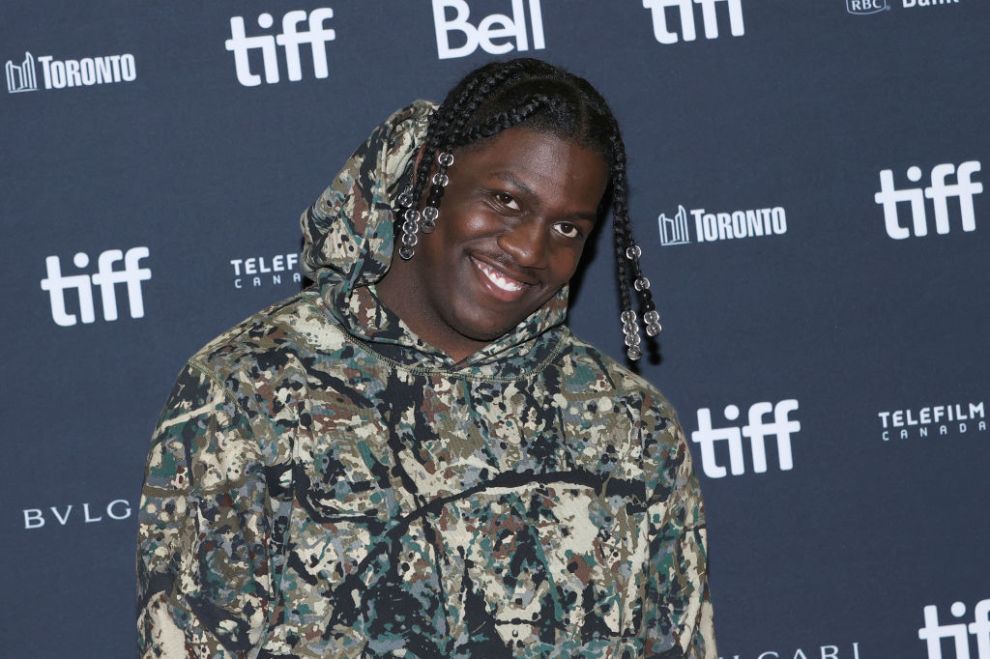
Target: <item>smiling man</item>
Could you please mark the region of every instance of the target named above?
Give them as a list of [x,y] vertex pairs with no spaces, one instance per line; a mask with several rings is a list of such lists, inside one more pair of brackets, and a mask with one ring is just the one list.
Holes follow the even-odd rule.
[[589,235],[612,203],[623,325],[629,358],[639,357],[641,338],[631,298],[637,298],[648,335],[660,330],[626,209],[625,157],[618,125],[602,97],[585,81],[541,61],[524,59],[486,65],[461,80],[439,107],[420,101],[397,112],[373,132],[302,219],[305,265],[318,285],[253,316],[207,345],[188,362],[163,412],[150,452],[141,505],[138,558],[140,647],[145,656],[339,657],[344,656],[468,657],[472,656],[715,657],[703,507],[684,436],[669,403],[654,387],[571,334],[565,324],[568,288]]

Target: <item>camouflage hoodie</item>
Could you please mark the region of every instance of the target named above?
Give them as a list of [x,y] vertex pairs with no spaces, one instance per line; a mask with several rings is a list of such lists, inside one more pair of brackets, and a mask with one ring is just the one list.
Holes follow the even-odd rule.
[[716,657],[706,570],[706,533],[699,489],[683,434],[670,405],[655,388],[572,335],[565,325],[567,288],[505,336],[458,364],[419,338],[378,300],[374,285],[389,267],[393,243],[390,203],[425,132],[431,104],[418,102],[394,114],[373,132],[302,219],[306,242],[302,261],[318,285],[247,319],[200,350],[181,372],[155,432],[142,490],[138,555],[139,645],[143,656],[250,657],[488,657],[511,656],[600,657]]

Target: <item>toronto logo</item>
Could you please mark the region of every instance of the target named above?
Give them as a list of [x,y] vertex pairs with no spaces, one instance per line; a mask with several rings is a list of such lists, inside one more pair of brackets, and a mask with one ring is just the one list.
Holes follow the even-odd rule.
[[679,205],[676,213],[670,216],[662,212],[658,217],[658,231],[662,246],[684,245],[692,242],[692,232],[695,240],[699,243],[777,235],[781,235],[787,232],[787,220],[785,208],[779,206],[767,208],[724,211],[714,211],[703,208],[695,208],[688,211],[683,205]]
[[[8,59],[5,66],[7,89],[9,93],[36,91],[42,88],[48,90],[82,86],[89,86],[134,81],[137,76],[136,63],[133,54],[125,54],[58,60],[49,54],[35,58],[30,52],[25,52],[24,59],[18,63]],[[40,88],[37,73],[36,62],[41,64],[42,85]]]

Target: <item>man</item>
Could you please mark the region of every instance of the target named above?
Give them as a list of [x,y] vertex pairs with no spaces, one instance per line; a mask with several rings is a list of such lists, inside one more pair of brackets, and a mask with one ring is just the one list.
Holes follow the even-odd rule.
[[[251,317],[202,349],[183,370],[156,430],[143,490],[139,547],[139,643],[146,656],[336,657],[345,656],[489,657],[500,656],[715,657],[702,504],[682,431],[669,404],[655,388],[572,335],[564,324],[568,286],[588,236],[612,200],[620,278],[639,299],[649,335],[660,327],[628,225],[622,136],[604,100],[586,81],[540,61],[523,59],[483,66],[458,83],[439,108],[420,101],[396,113],[375,130],[301,220],[306,239],[303,260],[318,285]],[[622,286],[622,321],[630,358],[639,357],[640,337],[628,290]]]

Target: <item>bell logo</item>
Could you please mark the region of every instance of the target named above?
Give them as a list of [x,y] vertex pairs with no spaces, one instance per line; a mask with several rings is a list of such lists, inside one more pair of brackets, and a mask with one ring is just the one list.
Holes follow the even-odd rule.
[[[688,42],[696,40],[695,14],[693,4],[701,5],[703,29],[706,39],[714,39],[719,37],[717,6],[722,2],[727,6],[730,34],[737,37],[745,34],[741,0],[643,0],[643,7],[651,10],[655,39],[662,44],[673,44],[681,40]],[[681,34],[670,31],[667,19],[667,8],[677,7]]]
[[[734,476],[745,474],[745,467],[742,437],[750,439],[753,473],[765,473],[767,469],[765,438],[772,435],[776,439],[779,467],[781,471],[788,471],[794,468],[791,447],[791,435],[802,428],[798,421],[789,419],[789,414],[798,409],[798,400],[788,399],[775,404],[763,402],[753,404],[748,410],[748,424],[741,428],[733,426],[713,429],[710,408],[702,408],[697,411],[698,429],[691,434],[692,441],[700,445],[704,474],[710,478],[721,478],[730,473]],[[720,441],[728,442],[729,453],[729,470],[719,463],[714,446]],[[723,409],[726,420],[735,421],[740,417],[739,407],[730,404]],[[774,421],[768,423],[764,420],[766,415],[772,412]]]
[[[512,17],[502,14],[492,14],[482,19],[476,27],[468,22],[470,8],[466,0],[432,0],[433,12],[439,60],[464,57],[474,53],[479,46],[487,53],[494,55],[505,54],[514,49],[521,52],[529,50],[529,44],[523,0],[512,0]],[[528,0],[529,16],[532,29],[532,46],[535,51],[545,49],[542,15],[540,0]],[[458,46],[451,46],[450,32],[461,32],[465,44]],[[454,16],[448,19],[447,9],[454,9]]]
[[[302,68],[300,54],[300,44],[310,44],[314,76],[318,79],[328,78],[328,67],[326,43],[335,40],[335,30],[324,27],[325,21],[333,17],[333,10],[329,8],[318,8],[308,13],[302,10],[290,11],[283,16],[281,24],[282,32],[276,35],[266,34],[254,36],[246,36],[244,17],[236,16],[230,18],[231,38],[225,41],[226,49],[234,53],[235,70],[239,84],[248,87],[261,85],[261,76],[252,71],[249,52],[256,49],[261,51],[265,83],[270,84],[278,83],[280,79],[279,64],[276,46],[282,46],[285,56],[286,66],[289,81],[298,81],[302,79]],[[258,26],[267,30],[273,26],[274,20],[270,13],[261,13],[257,19]],[[299,31],[299,23],[307,22],[308,29]]]
[[[95,317],[92,285],[97,286],[100,290],[104,321],[118,320],[116,284],[126,284],[128,302],[131,318],[143,318],[144,312],[141,282],[152,279],[150,269],[140,267],[140,260],[149,256],[148,247],[133,247],[125,253],[116,249],[106,250],[99,255],[97,272],[91,276],[86,274],[63,275],[59,256],[47,256],[46,261],[47,276],[41,280],[41,288],[49,293],[53,320],[60,326],[68,327],[77,324],[77,315],[67,312],[65,294],[66,289],[76,289],[78,296],[79,315],[83,324],[95,323]],[[90,260],[87,254],[80,252],[73,256],[73,264],[80,269],[89,266]],[[114,264],[122,260],[125,267],[121,270],[114,269]]]
[[[924,626],[918,630],[918,638],[926,642],[928,659],[982,659],[990,659],[990,598],[977,603],[974,609],[973,622],[967,624],[964,620],[954,623],[940,624],[936,605],[924,606]],[[950,606],[951,615],[958,620],[965,616],[967,608],[963,602],[956,602]],[[953,656],[944,656],[942,652],[942,639],[951,639],[954,650]],[[977,654],[974,658],[970,652],[970,641],[968,633],[976,637]]]
[[[983,192],[982,184],[972,180],[972,175],[981,170],[981,162],[968,160],[957,167],[949,162],[933,166],[930,175],[931,184],[927,187],[896,188],[892,170],[886,169],[879,172],[881,188],[875,195],[875,202],[883,207],[885,227],[889,237],[899,240],[911,237],[911,229],[901,225],[898,213],[898,204],[905,202],[910,204],[912,220],[911,224],[915,236],[926,236],[929,229],[925,198],[933,200],[935,227],[938,234],[950,233],[949,198],[957,198],[959,202],[961,227],[966,232],[975,231],[974,196]],[[909,182],[918,183],[922,178],[922,169],[912,165],[906,172]],[[947,178],[954,175],[956,183],[946,183]]]

